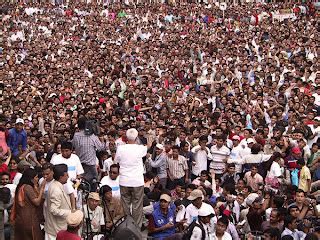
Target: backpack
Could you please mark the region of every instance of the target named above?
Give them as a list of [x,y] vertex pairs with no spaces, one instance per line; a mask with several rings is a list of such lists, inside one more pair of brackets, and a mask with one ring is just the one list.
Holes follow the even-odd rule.
[[195,227],[199,227],[201,229],[202,233],[202,235],[201,240],[205,240],[206,234],[205,235],[205,230],[202,225],[203,224],[200,224],[195,221],[193,221],[188,227],[185,231],[183,235],[182,240],[189,240],[191,238],[193,230]]

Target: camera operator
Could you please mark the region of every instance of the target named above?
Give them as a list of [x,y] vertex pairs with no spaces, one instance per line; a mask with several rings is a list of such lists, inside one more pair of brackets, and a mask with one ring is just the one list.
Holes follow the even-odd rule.
[[97,160],[96,159],[96,152],[99,151],[106,150],[106,146],[94,133],[90,134],[85,133],[86,123],[87,119],[84,117],[79,117],[78,124],[79,132],[75,132],[72,142],[76,154],[79,158],[84,170],[83,178],[87,180],[88,182],[92,182],[93,179],[97,179],[98,175],[96,165]]

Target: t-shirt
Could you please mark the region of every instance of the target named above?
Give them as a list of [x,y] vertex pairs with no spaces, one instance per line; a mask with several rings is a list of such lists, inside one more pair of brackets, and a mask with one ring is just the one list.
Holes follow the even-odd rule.
[[269,175],[268,175],[270,178],[279,177],[281,176],[281,169],[280,165],[276,162],[273,162],[270,168]]
[[62,230],[58,232],[56,240],[81,240],[81,237],[73,233],[71,233],[65,230]]
[[84,171],[79,158],[77,155],[73,154],[71,154],[70,158],[67,159],[62,156],[62,154],[58,154],[51,159],[51,164],[55,165],[62,164],[66,164],[68,167],[68,172],[69,178],[70,180],[74,180],[78,177],[76,176],[84,173]]
[[309,168],[307,166],[303,166],[300,172],[299,185],[299,187],[297,188],[304,190],[302,191],[308,192],[309,190],[308,185],[308,181],[306,180],[311,180],[311,174]]
[[55,165],[62,164],[66,164],[68,167],[68,172],[69,178],[66,184],[64,184],[64,189],[68,195],[74,192],[75,196],[77,195],[73,186],[72,180],[74,180],[78,177],[76,176],[84,173],[84,171],[79,158],[77,155],[73,154],[71,154],[70,158],[67,159],[62,156],[62,154],[58,154],[51,159],[51,164]]
[[131,187],[139,187],[144,185],[144,179],[143,174],[144,170],[142,158],[146,156],[147,152],[147,147],[142,145],[134,144],[127,144],[118,146],[115,158],[115,162],[120,164],[120,186]]
[[198,213],[201,208],[211,209],[211,213],[214,214],[214,212],[213,208],[209,204],[202,202],[200,209],[199,209],[192,204],[188,205],[186,209],[186,215],[187,223],[188,225],[192,223],[193,221],[198,220]]
[[106,176],[102,178],[100,182],[100,187],[107,185],[111,187],[112,189],[112,196],[116,198],[120,198],[120,191],[119,176],[115,179],[117,180],[113,180],[108,176]]
[[110,166],[114,163],[112,157],[111,157],[107,159],[103,162],[103,172],[109,172],[110,168]]

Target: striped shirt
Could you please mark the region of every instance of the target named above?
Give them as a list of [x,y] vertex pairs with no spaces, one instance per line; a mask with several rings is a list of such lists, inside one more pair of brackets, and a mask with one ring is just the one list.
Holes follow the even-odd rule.
[[210,164],[210,169],[213,169],[216,174],[223,174],[225,170],[226,161],[228,158],[230,154],[230,149],[225,146],[221,146],[223,147],[219,148],[215,145],[211,147],[212,158],[212,162]]
[[173,159],[172,157],[167,159],[167,167],[168,173],[171,179],[179,179],[185,176],[185,170],[189,170],[188,169],[187,159],[184,157],[180,155],[179,154],[178,159]]
[[90,135],[85,135],[83,130],[79,132],[76,132],[73,138],[72,143],[75,150],[76,155],[79,157],[82,164],[91,165],[96,165],[96,151],[99,151],[106,150],[106,145],[100,141],[98,137],[94,134]]

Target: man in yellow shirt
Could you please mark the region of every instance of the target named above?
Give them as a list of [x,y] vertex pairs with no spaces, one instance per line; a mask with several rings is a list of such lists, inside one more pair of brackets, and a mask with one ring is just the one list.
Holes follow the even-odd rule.
[[305,161],[302,159],[298,161],[298,164],[301,168],[299,180],[299,184],[298,188],[302,190],[308,194],[310,193],[311,185],[311,174],[309,169],[306,165]]

